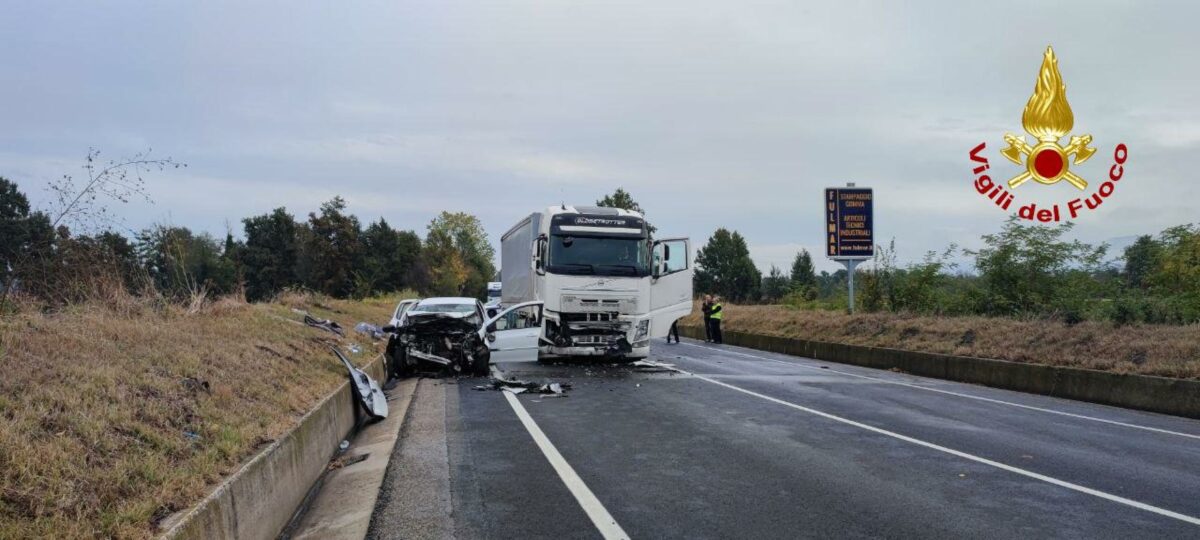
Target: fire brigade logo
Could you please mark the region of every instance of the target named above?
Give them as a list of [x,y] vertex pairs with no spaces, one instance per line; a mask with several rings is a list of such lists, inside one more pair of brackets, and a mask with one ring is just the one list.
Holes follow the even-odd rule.
[[[1074,128],[1074,116],[1066,97],[1066,89],[1053,48],[1047,47],[1033,92],[1024,109],[1022,117],[1022,128],[1036,140],[1031,144],[1024,135],[1004,134],[1004,141],[1009,145],[1000,152],[1006,159],[1023,167],[1023,171],[1006,181],[1007,189],[1014,190],[1031,180],[1044,185],[1051,185],[1064,181],[1079,191],[1087,191],[1090,182],[1070,170],[1071,165],[1080,165],[1089,160],[1097,151],[1091,145],[1093,138],[1090,134],[1072,135],[1064,147],[1060,143]],[[1123,175],[1123,166],[1128,156],[1127,146],[1121,143],[1114,150],[1114,163],[1109,172],[1109,180],[1101,183],[1096,191],[1089,196],[1074,199],[1066,203],[1067,220],[1077,218],[1083,209],[1095,210],[1115,191],[1115,184]],[[1007,211],[1016,197],[984,173],[991,167],[983,152],[987,143],[981,143],[969,153],[971,160],[981,164],[974,168],[976,190]],[[1064,214],[1057,204],[1038,209],[1036,203],[1019,207],[1018,217],[1045,222],[1060,221]]]
[[1092,135],[1072,136],[1066,148],[1059,145],[1059,140],[1073,128],[1074,116],[1066,97],[1066,88],[1058,68],[1058,62],[1052,49],[1047,47],[1033,94],[1026,105],[1022,117],[1022,125],[1026,132],[1038,140],[1038,144],[1032,147],[1026,142],[1025,137],[1007,133],[1003,139],[1010,145],[1000,153],[1012,162],[1026,166],[1026,170],[1008,181],[1008,187],[1015,189],[1031,178],[1042,184],[1053,184],[1064,179],[1081,191],[1087,188],[1087,181],[1070,171],[1067,158],[1074,155],[1074,164],[1078,165],[1088,160],[1097,151],[1087,146],[1092,142]]

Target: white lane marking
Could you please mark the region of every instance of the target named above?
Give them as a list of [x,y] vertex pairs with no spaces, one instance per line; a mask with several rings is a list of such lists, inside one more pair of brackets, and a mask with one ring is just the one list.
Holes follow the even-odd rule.
[[524,426],[574,497],[605,539],[628,539],[630,538],[590,490],[527,412],[515,394],[504,392],[503,394]]
[[1081,419],[1099,422],[1131,428],[1189,438],[1200,440],[1200,435],[1191,434],[1101,418],[1022,404],[990,398],[944,390],[898,381],[891,380],[848,372],[832,369],[827,369],[796,362],[792,362],[725,349],[720,349],[688,343],[687,345],[702,349],[770,361],[786,365],[829,372],[922,390],[998,404],[1005,405]]
[[1094,489],[1037,473],[925,441],[793,403],[756,392],[677,368],[671,368],[682,373],[687,374],[699,379],[781,405],[876,433],[973,461],[1076,491],[1195,525],[1200,525],[1200,518],[1194,517]]

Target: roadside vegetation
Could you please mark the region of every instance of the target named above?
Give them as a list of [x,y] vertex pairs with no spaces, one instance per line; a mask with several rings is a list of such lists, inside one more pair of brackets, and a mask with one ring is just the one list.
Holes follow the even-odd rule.
[[1107,248],[1067,239],[1073,225],[1027,225],[1011,218],[998,232],[982,236],[983,248],[961,252],[974,260],[972,269],[960,269],[952,263],[959,251],[956,246],[927,254],[920,263],[898,266],[894,243],[876,248],[876,257],[856,273],[858,315],[847,315],[846,271],[814,273],[811,255],[804,250],[796,255],[790,274],[773,267],[765,277],[754,268],[744,241],[738,233],[719,229],[697,255],[696,293],[716,293],[743,305],[726,307],[724,329],[826,341],[1183,378],[1200,378],[1200,228],[1193,225],[1174,226],[1155,236],[1141,236],[1116,259],[1106,259]]
[[[894,242],[876,247],[876,257],[856,271],[857,309],[864,312],[942,316],[979,316],[1056,321],[1070,325],[1086,321],[1104,321],[1119,325],[1139,323],[1162,324],[1200,324],[1200,227],[1191,224],[1169,228],[1154,236],[1141,236],[1115,259],[1106,258],[1108,247],[1068,239],[1073,223],[1056,226],[1027,225],[1012,217],[998,232],[982,236],[983,248],[964,251],[953,245],[940,252],[928,252],[921,262],[899,266]],[[696,293],[714,293],[745,304],[781,304],[801,309],[846,310],[846,271],[814,273],[811,255],[805,250],[797,254],[789,274],[773,266],[765,277],[753,265],[744,239],[736,232],[719,229],[697,253]],[[973,268],[959,268],[952,262],[959,253],[973,259]]]
[[[385,324],[399,296],[377,297],[358,301],[333,299],[319,294],[285,292],[272,301],[254,304],[232,297],[192,304],[120,292],[51,311],[36,303],[20,303],[0,321],[0,501],[0,538],[142,538],[154,536],[162,519],[195,503],[244,461],[293,426],[322,398],[346,380],[345,369],[328,350],[337,345],[357,364],[365,364],[382,352],[382,344],[351,330],[358,321]],[[334,320],[349,330],[345,339],[298,323],[302,318],[293,308]],[[361,352],[348,352],[353,343]]]
[[[840,343],[1006,360],[1020,362],[1179,378],[1200,379],[1200,325],[1173,325],[1131,324],[1117,328],[1110,321],[1088,321],[1072,324],[1054,320],[972,316],[928,316],[882,312],[848,315],[844,311],[807,309],[778,305],[733,305],[725,303],[722,330]],[[698,305],[692,315],[679,323],[698,327],[702,325]]]

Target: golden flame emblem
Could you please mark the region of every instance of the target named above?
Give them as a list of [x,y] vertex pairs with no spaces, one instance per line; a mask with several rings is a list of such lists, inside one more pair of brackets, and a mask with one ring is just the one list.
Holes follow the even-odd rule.
[[1030,147],[1024,137],[1008,133],[1004,137],[1009,146],[1000,152],[1009,160],[1026,167],[1026,171],[1009,180],[1009,188],[1016,188],[1031,178],[1040,183],[1050,185],[1063,179],[1082,191],[1088,186],[1087,181],[1069,171],[1068,157],[1074,156],[1073,163],[1077,165],[1083,163],[1095,153],[1097,149],[1088,147],[1092,140],[1091,135],[1072,136],[1068,145],[1064,147],[1059,144],[1060,139],[1072,130],[1074,119],[1073,114],[1066,97],[1066,88],[1058,68],[1058,61],[1052,49],[1049,45],[1046,50],[1033,93],[1026,105],[1022,117],[1022,125],[1025,131],[1037,139],[1038,145]]

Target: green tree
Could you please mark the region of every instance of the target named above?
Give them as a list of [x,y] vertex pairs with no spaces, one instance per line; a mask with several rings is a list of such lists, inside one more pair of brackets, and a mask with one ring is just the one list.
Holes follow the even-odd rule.
[[424,253],[430,273],[431,287],[440,294],[457,294],[482,298],[486,293],[487,282],[495,273],[494,258],[495,252],[480,221],[475,216],[461,212],[453,213],[444,211],[428,225]]
[[239,247],[237,257],[241,265],[245,283],[247,300],[259,301],[271,298],[282,289],[299,284],[297,269],[299,252],[298,225],[292,215],[281,206],[270,213],[243,219],[245,243]]
[[[645,218],[645,213],[638,203],[633,199],[631,194],[622,188],[618,187],[612,195],[607,195],[596,201],[596,206],[603,207],[618,208],[639,213]],[[647,222],[647,230],[651,235],[655,232],[656,228]]]
[[762,300],[770,302],[777,301],[785,296],[791,288],[790,285],[791,281],[789,277],[782,272],[778,267],[772,264],[767,275],[762,277],[761,292],[762,290]]
[[372,223],[363,233],[362,239],[366,253],[364,267],[360,275],[361,287],[373,292],[387,292],[396,291],[412,285],[412,276],[417,261],[421,255],[421,240],[414,232],[394,230],[382,217],[378,222]]
[[230,260],[222,257],[222,243],[206,233],[195,234],[185,227],[160,226],[144,230],[138,234],[135,248],[149,278],[158,290],[168,296],[176,298],[186,298],[210,294],[226,294],[233,291],[236,286],[236,270]]
[[745,239],[738,233],[720,227],[708,241],[704,247],[697,251],[694,287],[697,292],[718,294],[732,301],[754,300],[758,298],[761,274],[750,257]]
[[7,291],[11,283],[22,271],[24,266],[32,260],[50,252],[54,237],[54,231],[47,216],[40,212],[32,211],[27,198],[18,188],[16,184],[0,176],[0,287]]
[[1108,245],[1095,247],[1078,241],[1064,241],[1063,236],[1073,228],[1073,222],[1056,226],[1024,225],[1013,215],[1005,224],[1000,232],[983,236],[984,247],[976,251],[965,251],[975,257],[975,265],[979,273],[980,288],[977,299],[976,311],[983,314],[1002,315],[1036,314],[1059,315],[1070,321],[1078,319],[1096,284],[1091,273],[1098,269]]
[[1181,225],[1164,230],[1160,235],[1161,252],[1157,257],[1157,267],[1151,280],[1156,291],[1168,295],[1183,295],[1200,300],[1200,229],[1192,225]]
[[1127,284],[1136,288],[1146,288],[1150,285],[1149,279],[1158,267],[1163,249],[1162,244],[1149,235],[1142,235],[1131,245],[1124,250],[1124,276]]
[[806,249],[802,249],[796,255],[793,261],[790,274],[790,288],[796,291],[803,292],[815,289],[817,283],[814,265],[810,254]]
[[135,291],[140,287],[146,285],[145,274],[139,265],[135,246],[124,235],[111,231],[105,231],[90,239],[90,243],[95,246],[94,251],[120,273],[120,278],[127,290]]
[[42,212],[32,211],[27,198],[19,190],[16,184],[0,176],[0,311],[4,310],[11,292],[18,288],[44,298],[46,293],[55,294],[54,278],[62,267],[56,257],[55,244],[55,231],[48,216]]
[[307,225],[301,232],[301,249],[298,270],[304,283],[312,289],[337,297],[348,297],[355,289],[355,272],[361,267],[364,253],[361,241],[361,227],[357,217],[345,213],[346,203],[341,197],[337,196],[321,205],[320,213],[310,213]]

